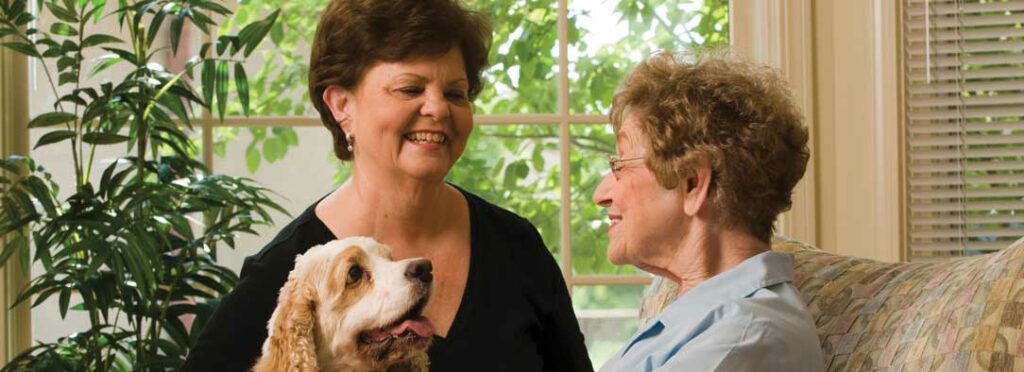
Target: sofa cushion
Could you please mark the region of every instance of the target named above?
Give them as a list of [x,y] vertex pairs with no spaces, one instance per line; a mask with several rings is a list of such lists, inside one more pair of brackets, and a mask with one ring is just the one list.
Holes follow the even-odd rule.
[[[827,368],[831,371],[887,370],[910,371],[1024,370],[1024,238],[1000,252],[933,263],[885,263],[872,260],[834,255],[792,240],[778,239],[772,243],[774,250],[792,253],[795,259],[794,284],[798,287],[817,326]],[[649,319],[675,298],[676,287],[669,281],[656,280],[641,306],[641,321]]]
[[782,240],[773,245],[773,249],[794,253],[796,263],[794,283],[800,290],[817,325],[828,370],[894,369],[899,370],[1024,370],[1024,334],[1022,327],[1024,312],[1024,280],[1020,280],[1024,266],[1024,240],[1018,241],[1005,250],[995,253],[931,263],[884,263],[872,260],[833,255],[793,241]]

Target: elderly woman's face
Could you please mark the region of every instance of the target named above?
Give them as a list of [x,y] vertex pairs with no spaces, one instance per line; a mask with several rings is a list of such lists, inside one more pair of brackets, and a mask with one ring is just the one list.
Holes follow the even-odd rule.
[[441,181],[462,153],[473,127],[471,103],[467,95],[468,82],[461,52],[457,47],[440,56],[416,58],[399,62],[384,62],[376,64],[367,71],[354,94],[350,94],[344,110],[352,119],[344,129],[355,138],[355,163],[359,168],[400,174],[419,179]]
[[593,195],[594,202],[607,209],[610,222],[608,232],[609,238],[608,257],[611,262],[618,265],[631,264],[645,269],[657,264],[658,257],[672,254],[682,234],[682,226],[685,220],[683,209],[684,195],[678,190],[668,190],[658,183],[653,172],[645,164],[645,159],[629,160],[646,156],[645,139],[638,125],[639,115],[634,111],[626,116],[617,134],[616,145],[619,159],[626,159],[618,164],[617,171],[607,173]]

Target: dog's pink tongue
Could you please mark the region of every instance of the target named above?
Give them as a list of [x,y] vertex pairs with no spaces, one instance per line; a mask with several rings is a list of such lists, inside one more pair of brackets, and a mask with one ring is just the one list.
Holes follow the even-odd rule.
[[386,331],[393,335],[400,335],[407,330],[411,330],[419,336],[422,337],[430,337],[434,335],[435,331],[433,325],[427,318],[421,316],[404,321],[397,326]]

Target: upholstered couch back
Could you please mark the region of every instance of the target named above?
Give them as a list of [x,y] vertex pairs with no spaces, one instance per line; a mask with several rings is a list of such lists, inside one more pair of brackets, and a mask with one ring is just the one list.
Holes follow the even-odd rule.
[[[818,328],[826,366],[829,371],[888,370],[901,371],[1024,371],[1024,238],[1000,252],[933,263],[884,263],[866,259],[837,256],[792,240],[775,240],[773,250],[793,253],[796,262],[794,279]],[[658,280],[642,304],[641,321],[649,319],[675,298],[674,284]]]

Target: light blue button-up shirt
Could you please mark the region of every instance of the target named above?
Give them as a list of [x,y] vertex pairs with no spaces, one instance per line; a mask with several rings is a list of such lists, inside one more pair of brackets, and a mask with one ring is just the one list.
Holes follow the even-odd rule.
[[797,289],[792,285],[793,261],[791,255],[769,251],[750,258],[733,268],[711,278],[691,289],[669,305],[647,325],[641,327],[620,352],[604,365],[601,372],[636,371],[824,371],[823,358],[814,324]]

